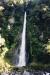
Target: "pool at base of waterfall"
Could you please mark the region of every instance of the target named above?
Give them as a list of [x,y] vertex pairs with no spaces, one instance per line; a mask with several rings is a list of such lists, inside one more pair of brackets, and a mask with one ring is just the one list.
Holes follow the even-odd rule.
[[50,75],[50,73],[41,71],[28,71],[24,70],[23,72],[15,72],[17,71],[9,72],[4,72],[0,73],[0,75]]

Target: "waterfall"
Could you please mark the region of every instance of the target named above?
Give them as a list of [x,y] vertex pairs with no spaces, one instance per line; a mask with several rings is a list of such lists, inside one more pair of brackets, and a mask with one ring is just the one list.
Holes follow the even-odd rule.
[[24,15],[24,20],[23,29],[21,42],[20,52],[19,57],[19,62],[17,66],[19,67],[26,66],[26,49],[25,51],[26,47],[26,44],[25,46],[26,40],[26,11]]

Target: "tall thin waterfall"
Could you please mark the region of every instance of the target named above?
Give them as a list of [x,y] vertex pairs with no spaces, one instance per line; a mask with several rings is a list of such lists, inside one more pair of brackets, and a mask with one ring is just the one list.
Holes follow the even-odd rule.
[[17,66],[19,67],[26,66],[26,49],[25,51],[26,44],[25,46],[26,40],[26,11],[24,15],[24,20],[23,29],[21,42],[20,53],[19,58],[19,62]]

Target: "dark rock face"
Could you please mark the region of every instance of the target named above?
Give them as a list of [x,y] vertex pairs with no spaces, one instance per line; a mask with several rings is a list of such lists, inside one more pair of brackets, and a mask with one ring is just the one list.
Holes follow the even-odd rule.
[[0,0],[0,2],[8,2],[10,0]]
[[4,0],[0,0],[0,2],[4,2]]
[[46,72],[38,71],[37,72],[35,71],[30,72],[32,71],[26,71],[26,70],[23,72],[13,72],[9,73],[5,72],[1,73],[1,75],[50,75],[50,73]]
[[39,3],[47,3],[49,1],[47,0],[40,0]]

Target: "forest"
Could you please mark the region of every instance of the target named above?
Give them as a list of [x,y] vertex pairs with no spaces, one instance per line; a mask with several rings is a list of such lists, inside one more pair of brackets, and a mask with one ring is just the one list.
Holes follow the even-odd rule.
[[14,4],[13,0],[8,1],[10,2],[1,2],[0,0],[0,72],[6,70],[10,70],[14,69],[18,70],[18,68],[14,66],[15,60],[16,62],[17,54],[16,52],[18,51],[19,54],[19,49],[21,42],[21,36],[23,28],[24,14],[26,10],[27,17],[26,20],[26,54],[27,52],[26,57],[27,58],[26,61],[27,65],[23,68],[28,69],[41,69],[39,70],[43,69],[48,70],[46,69],[50,68],[50,0],[42,1],[44,0],[39,1],[37,0],[37,2],[33,0],[32,1],[30,0],[28,3],[24,1],[23,5],[22,2],[20,4],[20,0],[17,0],[16,4],[15,2]]

